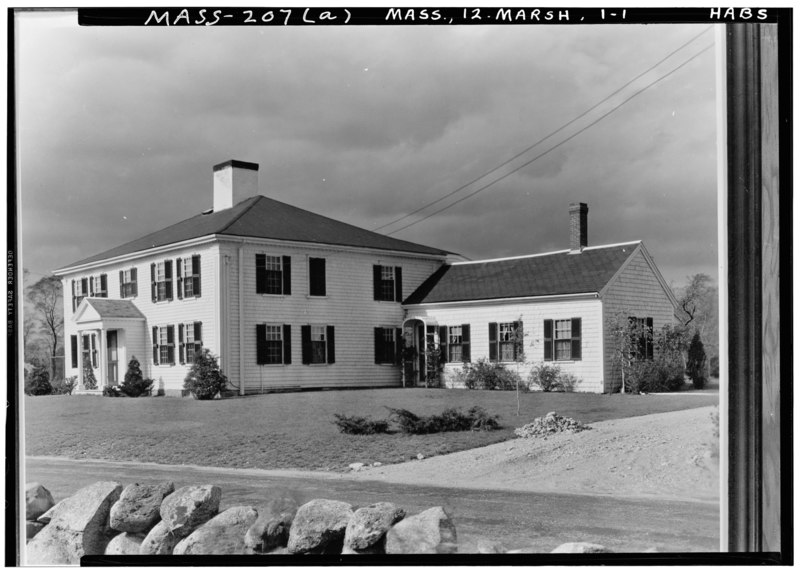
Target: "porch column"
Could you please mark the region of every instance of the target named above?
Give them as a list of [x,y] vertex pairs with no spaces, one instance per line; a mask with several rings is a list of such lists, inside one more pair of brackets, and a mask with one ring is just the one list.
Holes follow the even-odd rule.
[[107,377],[107,348],[106,329],[100,327],[99,332],[99,339],[98,343],[99,347],[99,356],[98,360],[99,364],[99,372],[98,389],[101,390],[108,384]]

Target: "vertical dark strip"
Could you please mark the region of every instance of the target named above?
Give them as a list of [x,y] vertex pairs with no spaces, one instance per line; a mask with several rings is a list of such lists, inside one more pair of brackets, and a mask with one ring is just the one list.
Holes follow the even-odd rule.
[[726,30],[727,72],[728,186],[728,257],[729,351],[728,361],[729,369],[728,409],[729,431],[728,550],[734,552],[761,552],[761,374],[761,248],[760,49],[760,26],[749,24],[728,24]]
[[292,359],[291,354],[291,325],[287,324],[283,324],[283,364],[291,364]]
[[335,363],[335,329],[333,325],[328,325],[326,328],[327,359],[327,363],[331,364]]

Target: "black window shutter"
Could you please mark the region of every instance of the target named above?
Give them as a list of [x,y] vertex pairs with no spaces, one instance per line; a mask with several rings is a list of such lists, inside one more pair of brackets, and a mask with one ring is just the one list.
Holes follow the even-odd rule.
[[291,325],[287,324],[283,324],[283,364],[291,364]]
[[76,300],[75,285],[75,281],[74,278],[71,282],[72,290],[72,311],[74,312],[76,309]]
[[157,301],[157,294],[156,271],[156,264],[151,262],[151,289],[152,301],[155,302]]
[[182,274],[183,276],[182,269],[182,259],[177,257],[176,262],[177,289],[177,298],[182,300],[183,296],[183,288],[182,281],[183,281]]
[[202,322],[195,322],[193,326],[194,330],[194,347],[192,350],[193,356],[193,360],[197,353],[202,350]]
[[448,362],[448,330],[446,326],[439,326],[440,351],[443,362]]
[[302,325],[301,328],[301,346],[302,364],[311,364],[311,335],[310,333],[311,329],[310,325]]
[[470,324],[462,324],[462,362],[471,362],[470,343]]
[[256,293],[266,293],[266,254],[255,254],[256,262]]
[[78,348],[77,335],[70,335],[70,342],[71,364],[72,368],[78,368]]
[[395,328],[395,357],[394,363],[397,365],[401,364],[403,347],[404,345],[401,328]]
[[524,332],[523,323],[520,319],[520,321],[515,321],[513,325],[514,331],[514,360],[519,360],[523,356],[524,344]]
[[173,298],[173,288],[172,277],[173,279],[172,270],[172,260],[167,260],[164,262],[165,270],[166,294],[167,300],[171,301]]
[[581,360],[581,318],[572,318],[571,333],[571,359],[576,360]]
[[185,349],[184,328],[184,324],[180,323],[179,326],[179,362],[183,365],[186,361],[186,356],[187,349]]
[[153,327],[152,330],[153,355],[153,361],[154,365],[159,365],[159,344],[158,346],[159,338],[158,339],[159,331],[159,327]]
[[374,300],[381,300],[381,265],[373,265],[373,282]]
[[282,256],[283,289],[283,294],[287,295],[291,294],[291,256]]
[[85,297],[88,291],[88,279],[86,278],[81,278],[82,294]]
[[101,289],[103,297],[107,297],[108,295],[107,280],[107,274],[101,274],[100,277],[100,281]]
[[200,259],[200,255],[192,255],[192,270],[193,276],[192,280],[193,284],[193,295],[198,298],[201,294],[201,282]]
[[313,296],[326,296],[326,260],[322,258],[310,258],[309,261],[310,285],[310,290],[309,294]]
[[333,325],[328,325],[326,329],[327,347],[327,363],[331,364],[335,363],[335,330]]
[[498,339],[497,341],[498,324],[494,322],[489,324],[489,361],[497,361],[499,356],[498,349]]
[[398,266],[399,267],[395,267],[395,302],[402,302],[403,298],[402,279],[402,268]]
[[131,268],[131,275],[132,291],[132,295],[134,296],[138,296],[137,270],[137,268],[133,267],[135,268]]
[[169,361],[171,365],[175,365],[174,344],[174,325],[169,325],[166,327],[167,331],[167,340],[169,357]]
[[267,364],[267,352],[266,329],[266,324],[256,324],[257,350],[257,364]]
[[544,361],[553,361],[553,319],[548,319],[544,321]]
[[93,277],[90,277],[89,280],[89,296],[92,297],[94,296],[94,282]]
[[124,295],[125,297],[123,286],[124,288],[124,271],[120,270],[119,275],[120,294],[120,298],[124,298]]
[[382,329],[381,327],[374,327],[374,358],[376,364],[380,364],[384,362],[383,344]]

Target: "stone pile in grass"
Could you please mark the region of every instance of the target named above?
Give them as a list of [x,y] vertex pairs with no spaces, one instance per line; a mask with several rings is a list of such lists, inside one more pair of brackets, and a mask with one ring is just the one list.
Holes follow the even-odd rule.
[[515,434],[522,438],[533,438],[546,437],[557,433],[566,432],[576,433],[591,428],[571,418],[559,415],[555,412],[549,412],[546,416],[535,418],[533,422],[527,424],[519,428],[515,429]]

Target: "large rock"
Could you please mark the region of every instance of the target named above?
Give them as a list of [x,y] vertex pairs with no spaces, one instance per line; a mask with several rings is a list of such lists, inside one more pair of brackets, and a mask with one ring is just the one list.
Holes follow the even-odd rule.
[[276,548],[287,546],[292,522],[298,510],[297,503],[293,498],[282,497],[270,501],[266,507],[258,509],[258,518],[248,530],[245,535],[244,542],[244,554],[260,554],[270,552]]
[[553,553],[611,553],[612,551],[600,545],[591,543],[581,542],[571,542],[563,544],[550,552]]
[[382,502],[358,509],[348,523],[345,533],[343,554],[385,554],[385,536],[390,528],[405,517],[405,511],[393,504],[385,502]]
[[29,541],[45,527],[45,524],[36,521],[26,520],[26,541]]
[[49,524],[29,542],[26,549],[27,563],[32,565],[45,564],[77,564],[84,554],[103,554],[107,543],[114,533],[109,526],[109,516],[110,508],[119,497],[123,486],[115,482],[97,482],[78,491],[75,495],[63,501],[57,512],[52,515]]
[[49,524],[53,517],[57,515],[63,507],[65,502],[70,499],[64,499],[56,504],[46,512],[37,518],[36,521],[45,524]]
[[244,554],[244,535],[259,516],[256,508],[244,506],[238,506],[227,509],[200,526],[175,546],[173,554],[213,555]]
[[198,526],[204,523],[217,514],[221,498],[221,489],[213,485],[205,485],[201,486],[187,486],[179,489],[165,498],[160,506],[160,516],[168,528],[175,536],[182,538],[188,535]]
[[36,520],[56,504],[51,493],[42,485],[36,482],[26,483],[26,520]]
[[136,533],[122,532],[110,541],[105,550],[105,555],[139,555],[140,551],[141,545],[145,537],[143,533]]
[[315,499],[305,504],[299,508],[292,524],[287,548],[290,554],[339,554],[342,550],[346,527],[353,515],[353,507],[349,504],[344,502],[324,499]]
[[455,553],[457,549],[457,536],[454,524],[442,507],[434,507],[416,515],[406,517],[391,528],[386,535],[386,554],[422,554]]
[[501,543],[491,540],[483,539],[479,539],[476,544],[477,548],[477,553],[482,554],[500,554],[507,553],[508,549]]
[[148,555],[168,555],[173,553],[173,548],[183,539],[169,529],[163,519],[152,528],[142,542],[140,546],[139,554]]
[[160,507],[165,497],[174,492],[174,486],[171,481],[158,484],[142,485],[134,483],[129,485],[123,490],[119,499],[112,507],[110,513],[110,526],[117,531],[135,533],[145,533],[160,521]]

